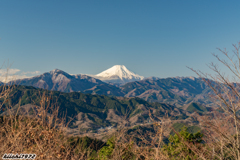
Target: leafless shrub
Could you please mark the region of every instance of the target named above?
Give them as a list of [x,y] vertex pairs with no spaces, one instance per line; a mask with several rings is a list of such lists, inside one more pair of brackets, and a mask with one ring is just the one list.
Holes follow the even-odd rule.
[[215,95],[211,95],[213,101],[225,114],[221,114],[214,111],[214,116],[210,118],[206,118],[201,121],[205,131],[206,137],[206,141],[208,146],[212,152],[212,158],[223,159],[229,158],[236,159],[240,159],[239,126],[240,118],[238,114],[239,109],[240,105],[240,95],[239,91],[240,84],[235,82],[239,82],[240,78],[240,57],[239,53],[240,45],[239,41],[238,45],[234,45],[233,55],[229,54],[226,49],[218,49],[226,58],[228,60],[222,59],[217,55],[215,54],[212,55],[228,69],[233,76],[233,80],[229,80],[228,76],[221,72],[219,68],[216,64],[212,63],[208,65],[210,69],[214,71],[216,74],[215,76],[189,68],[193,71],[208,84],[213,91],[214,91]]

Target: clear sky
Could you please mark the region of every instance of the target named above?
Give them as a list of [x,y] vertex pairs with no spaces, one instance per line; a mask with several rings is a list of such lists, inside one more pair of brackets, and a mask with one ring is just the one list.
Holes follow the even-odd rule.
[[116,64],[124,65],[130,70],[145,77],[154,76],[162,78],[180,76],[197,76],[185,66],[187,66],[202,70],[204,72],[211,73],[206,64],[216,61],[211,53],[218,53],[217,48],[226,48],[230,51],[233,49],[231,45],[240,42],[240,1],[222,0],[106,0],[41,0],[37,1],[29,0],[1,0],[0,5],[0,64],[6,63],[13,63],[11,72],[23,77],[30,76],[50,71],[56,68],[63,70],[71,74],[96,74],[111,67]]

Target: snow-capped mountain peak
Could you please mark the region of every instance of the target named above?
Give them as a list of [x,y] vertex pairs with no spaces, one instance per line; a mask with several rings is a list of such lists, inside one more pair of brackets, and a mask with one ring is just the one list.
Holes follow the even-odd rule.
[[130,71],[123,65],[114,65],[114,66],[96,75],[96,77],[102,80],[112,82],[116,82],[120,83],[118,82],[123,83],[131,81],[142,80],[144,77],[134,73]]

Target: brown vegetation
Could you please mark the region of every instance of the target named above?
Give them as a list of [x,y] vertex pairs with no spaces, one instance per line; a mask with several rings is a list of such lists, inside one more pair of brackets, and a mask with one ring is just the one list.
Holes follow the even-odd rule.
[[[239,101],[240,95],[239,89],[240,85],[229,80],[225,75],[221,73],[216,65],[212,64],[209,66],[217,75],[216,77],[191,69],[196,73],[211,87],[216,95],[212,95],[213,101],[222,109],[223,114],[216,110],[211,112],[211,116],[196,116],[202,128],[203,138],[201,134],[191,134],[184,130],[177,132],[171,125],[171,120],[167,117],[159,118],[159,120],[153,119],[152,120],[157,131],[154,135],[149,132],[144,132],[138,131],[130,133],[124,128],[120,129],[110,137],[106,143],[94,150],[97,152],[94,155],[92,147],[82,148],[78,146],[74,139],[65,134],[67,125],[63,119],[59,119],[57,106],[50,106],[49,98],[43,94],[41,98],[41,106],[33,108],[34,116],[19,115],[16,113],[11,112],[11,107],[7,108],[9,114],[1,116],[0,123],[0,145],[1,143],[0,153],[1,157],[4,153],[33,153],[37,155],[37,159],[112,159],[116,160],[125,159],[125,160],[132,159],[140,160],[147,159],[161,160],[168,159],[198,159],[205,160],[210,159],[214,160],[233,159],[240,159],[239,126],[240,119],[239,114],[240,105]],[[239,53],[240,43],[237,45],[233,45],[235,49],[234,53],[237,59],[236,63],[225,50],[220,50],[230,61],[231,65],[214,54],[214,56],[234,74],[236,78],[240,78],[240,57]],[[8,86],[4,86],[0,93],[0,99],[2,99],[2,105],[10,100],[9,94],[12,88]],[[164,145],[164,138],[167,137],[171,129],[176,135],[169,138],[171,143]],[[208,79],[209,75],[214,82]],[[51,114],[48,114],[50,110]]]

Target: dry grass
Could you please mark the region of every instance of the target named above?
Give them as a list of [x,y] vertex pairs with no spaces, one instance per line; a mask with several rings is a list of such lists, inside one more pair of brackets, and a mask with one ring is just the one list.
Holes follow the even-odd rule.
[[[33,108],[36,116],[18,115],[18,111],[13,113],[10,106],[6,109],[8,114],[0,118],[0,155],[7,153],[12,153],[16,154],[25,153],[27,154],[32,153],[37,155],[36,159],[64,159],[68,160],[73,159],[97,159],[128,160],[132,159],[139,160],[156,160],[179,159],[219,160],[232,159],[240,159],[239,126],[240,119],[238,113],[240,106],[239,100],[240,98],[239,90],[240,86],[234,84],[228,80],[228,78],[221,74],[216,65],[212,64],[210,68],[217,73],[217,77],[210,76],[216,83],[207,80],[207,75],[192,69],[195,72],[211,87],[215,94],[213,101],[221,107],[224,113],[220,113],[215,111],[212,112],[213,116],[209,117],[202,117],[198,116],[204,135],[203,139],[205,143],[197,144],[186,140],[170,126],[171,122],[167,117],[159,119],[160,120],[154,123],[157,131],[156,134],[149,134],[143,135],[135,134],[127,135],[127,129],[123,128],[115,133],[111,139],[111,144],[104,148],[109,150],[103,154],[103,148],[94,156],[91,155],[92,150],[78,148],[69,142],[69,138],[65,133],[67,125],[64,119],[59,119],[57,106],[50,106],[49,97],[43,94],[41,97],[41,106]],[[179,156],[172,157],[163,150],[163,138],[172,128],[183,145],[178,150],[185,148],[191,151],[191,156],[184,153],[179,153]],[[237,56],[238,64],[233,61],[225,50],[219,50],[233,63],[230,65],[225,61],[214,55],[217,59],[233,72],[236,77],[240,79],[240,58],[239,54],[240,42],[238,46],[234,45],[235,50],[234,53]],[[0,95],[2,101],[0,108],[1,110],[4,103],[8,103],[10,93],[12,88],[8,86],[3,86]],[[134,139],[136,137],[141,140],[143,145],[139,145]],[[103,155],[108,152],[107,156]]]
[[[18,113],[21,107],[19,105],[17,112],[12,112],[12,107],[4,108],[7,114],[2,116],[0,120],[0,145],[1,143],[0,151],[0,155],[4,155],[6,153],[20,154],[21,153],[28,154],[32,153],[37,155],[36,159],[84,159],[87,153],[82,152],[77,155],[74,155],[74,149],[68,141],[69,137],[65,133],[67,126],[64,119],[59,119],[58,114],[58,108],[50,105],[50,98],[45,96],[45,93],[41,97],[41,106],[35,106],[31,109],[36,112],[32,115],[26,113],[23,115]],[[0,98],[4,98],[2,105],[8,102],[9,94],[13,88],[4,85],[2,93]],[[48,113],[51,112],[51,114]]]

